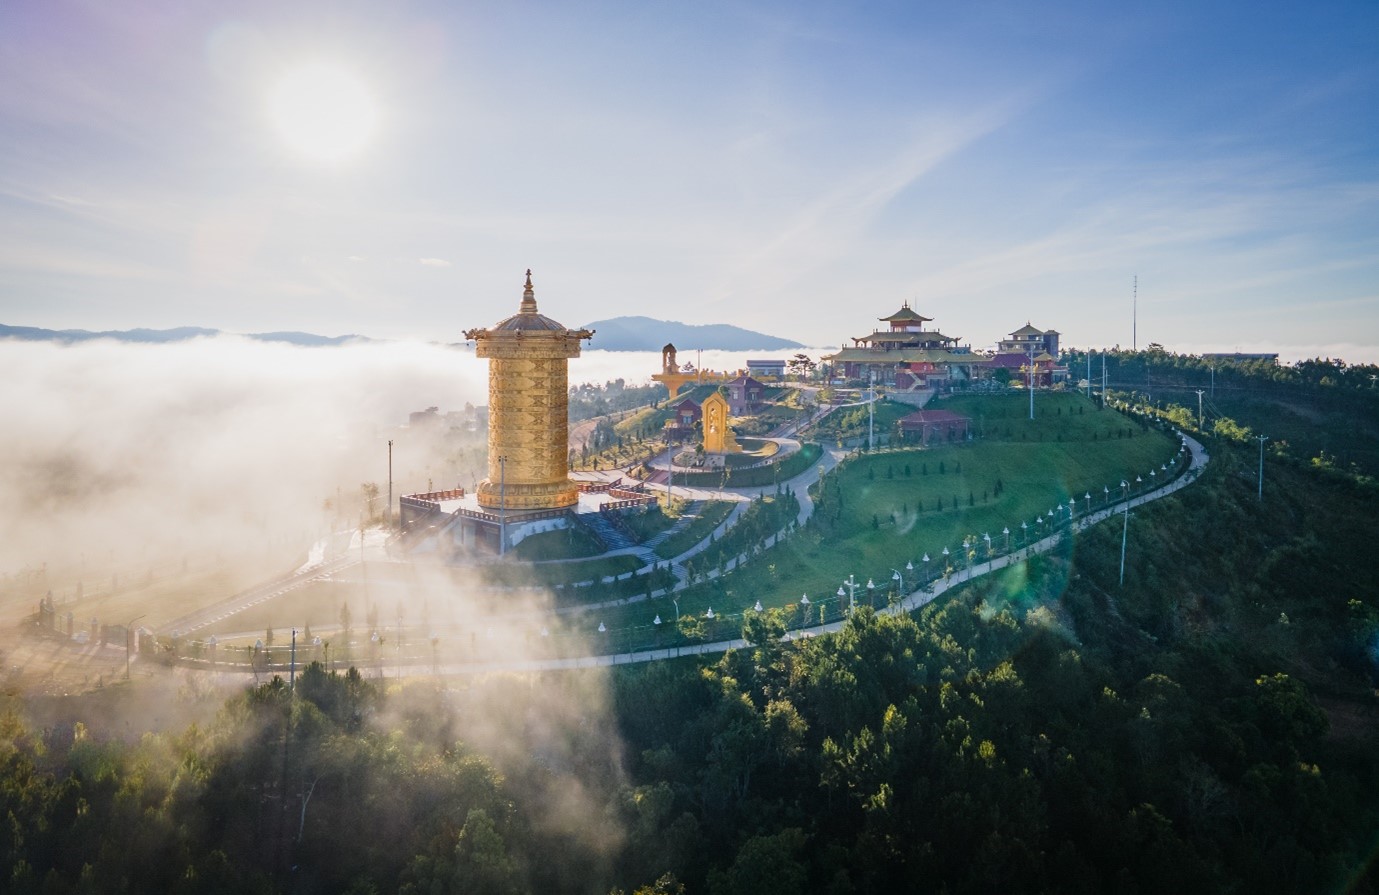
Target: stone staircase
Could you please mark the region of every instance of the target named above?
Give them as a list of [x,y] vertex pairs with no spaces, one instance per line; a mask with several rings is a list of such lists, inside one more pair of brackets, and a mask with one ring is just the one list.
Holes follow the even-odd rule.
[[602,513],[584,513],[575,515],[576,521],[597,538],[607,550],[614,550],[637,546],[635,541],[629,534],[619,527],[610,519]]

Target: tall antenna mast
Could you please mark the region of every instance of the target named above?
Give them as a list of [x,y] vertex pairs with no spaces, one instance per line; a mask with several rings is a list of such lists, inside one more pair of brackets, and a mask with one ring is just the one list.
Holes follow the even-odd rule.
[[1137,274],[1133,279],[1132,319],[1132,351],[1137,349]]

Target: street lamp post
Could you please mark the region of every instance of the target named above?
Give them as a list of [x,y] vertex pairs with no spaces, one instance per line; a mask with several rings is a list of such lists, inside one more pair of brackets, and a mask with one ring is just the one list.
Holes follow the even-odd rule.
[[846,595],[849,599],[849,614],[855,612],[856,603],[855,598],[855,591],[857,584],[854,574],[850,574],[848,579],[844,580],[842,584],[848,589],[845,595],[843,588],[840,586],[838,593],[840,599]]
[[992,571],[992,563],[991,538],[989,533],[984,533],[983,538],[986,547],[988,563],[988,572]]
[[905,595],[904,592],[904,581],[903,576],[898,569],[893,569],[893,573],[892,580],[896,582],[897,591],[897,596],[899,600],[903,600]]
[[1259,435],[1255,438],[1259,441],[1259,463],[1257,499],[1262,500],[1263,469],[1264,451],[1264,443],[1269,436]]

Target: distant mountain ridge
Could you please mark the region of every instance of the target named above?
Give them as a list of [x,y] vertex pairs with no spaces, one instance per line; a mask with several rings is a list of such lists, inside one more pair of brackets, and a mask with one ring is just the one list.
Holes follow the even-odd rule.
[[[624,316],[588,323],[586,327],[597,331],[590,348],[611,351],[659,351],[668,342],[683,350],[701,349],[738,351],[794,349],[805,347],[800,343],[726,324],[692,325],[640,316]],[[55,342],[67,344],[103,339],[132,343],[161,344],[222,335],[235,335],[260,341],[286,343],[308,347],[329,347],[351,342],[371,342],[379,340],[356,334],[329,336],[293,331],[236,334],[217,329],[191,326],[162,329],[139,328],[127,330],[92,331],[81,329],[56,330],[37,327],[0,325],[0,339]]]
[[[141,328],[111,331],[91,331],[79,329],[57,330],[23,326],[0,325],[0,339],[10,338],[28,341],[53,341],[67,344],[102,339],[110,339],[124,342],[156,344],[183,341],[201,337],[225,335],[230,334],[218,329],[195,327],[180,327],[160,330]],[[352,334],[331,337],[296,331],[237,334],[250,339],[269,342],[280,342],[309,347],[332,346],[352,341],[374,341],[366,337]]]
[[589,323],[584,326],[597,332],[589,348],[613,351],[660,351],[665,344],[672,343],[680,350],[697,349],[740,351],[791,349],[805,347],[801,343],[725,324],[694,325],[639,316],[621,316]]

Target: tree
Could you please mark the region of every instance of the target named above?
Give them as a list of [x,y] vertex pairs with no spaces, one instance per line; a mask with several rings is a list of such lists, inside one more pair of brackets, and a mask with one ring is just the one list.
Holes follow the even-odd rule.
[[801,828],[791,827],[773,835],[759,835],[747,840],[739,850],[731,866],[725,871],[710,874],[710,891],[715,895],[792,895],[804,892],[807,879],[806,868],[798,859],[808,840]]

